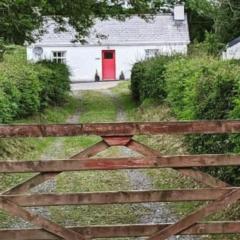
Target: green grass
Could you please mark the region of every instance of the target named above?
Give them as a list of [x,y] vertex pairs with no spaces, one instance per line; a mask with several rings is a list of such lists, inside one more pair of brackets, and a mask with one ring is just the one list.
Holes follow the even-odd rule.
[[116,96],[117,98],[117,104],[119,105],[126,115],[127,120],[130,121],[134,121],[134,117],[137,110],[137,105],[133,100],[131,94],[131,92],[129,86],[130,81],[126,81],[126,82],[121,83],[116,87],[113,88],[112,91]]
[[[102,205],[98,206],[87,206],[69,207],[65,207],[60,209],[55,207],[51,208],[52,218],[56,220],[61,224],[70,225],[107,224],[133,223],[137,223],[138,219],[143,213],[145,209],[130,205]],[[125,176],[121,171],[108,171],[106,174],[106,171],[88,171],[90,172],[73,173],[69,173],[63,174],[57,178],[57,192],[83,192],[116,191],[125,190],[129,189],[129,184],[128,180]]]
[[[116,118],[117,113],[117,109],[110,95],[107,95],[97,91],[84,91],[80,93],[81,98],[80,105],[81,112],[79,118],[79,122],[82,123],[107,122],[114,122]],[[75,154],[88,147],[96,143],[102,139],[96,136],[81,136],[79,137],[70,137],[64,139],[64,143],[63,156],[68,157]]]
[[[169,189],[192,188],[196,188],[200,186],[189,178],[181,176],[177,171],[170,169],[154,169],[152,170],[146,170],[147,174],[150,176],[154,186],[158,189]],[[183,141],[183,136],[175,135],[158,135],[156,136],[139,136],[135,137],[135,139],[148,146],[158,151],[164,155],[177,155],[186,154],[186,150]],[[133,120],[144,121],[156,122],[161,121],[169,121],[174,119],[171,115],[169,107],[165,104],[148,99],[140,106],[138,108],[131,117]],[[201,204],[197,202],[186,202],[182,203],[172,203],[168,205],[180,216],[182,216],[192,211]]]
[[[61,208],[55,207],[50,208],[52,218],[59,223],[66,225],[112,224],[129,223],[137,223],[142,214],[146,213],[148,209],[134,205],[116,205],[84,206],[70,206]],[[82,192],[105,191],[114,191],[130,189],[130,184],[123,171],[88,171],[84,172],[66,173],[57,176],[57,192]],[[81,99],[81,107],[80,122],[82,123],[107,122],[115,122],[116,120],[118,108],[116,98],[109,90],[101,92],[95,91],[85,91],[80,93]],[[66,138],[64,142],[64,155],[70,156],[91,145],[101,140],[101,138],[93,136],[80,136],[82,137]],[[111,148],[110,150],[104,151],[101,155],[101,157],[111,157],[115,156],[119,153],[118,148]]]
[[[44,151],[56,141],[56,138],[26,138],[24,139],[4,139],[0,140],[0,160],[35,160],[39,158]],[[15,123],[24,123],[28,124],[33,123],[64,123],[68,117],[74,113],[79,106],[79,100],[70,96],[66,99],[66,103],[62,107],[58,106],[49,108],[41,114],[25,119],[21,119]],[[32,176],[32,174],[0,174],[0,192],[3,192],[20,183],[24,181]],[[10,216],[0,210],[0,227],[4,228],[9,226],[13,220]]]
[[110,94],[106,93],[106,94],[96,91],[86,91],[82,93],[82,98],[81,105],[83,110],[83,114],[81,114],[80,118],[80,122],[83,123],[104,122],[112,122],[116,120],[117,110],[116,106],[114,103],[113,98]]

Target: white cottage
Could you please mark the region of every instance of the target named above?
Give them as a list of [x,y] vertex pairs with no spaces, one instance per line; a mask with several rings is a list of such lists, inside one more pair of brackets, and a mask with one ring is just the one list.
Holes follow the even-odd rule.
[[137,16],[133,16],[125,21],[120,21],[112,19],[104,21],[97,21],[90,31],[89,35],[85,39],[84,44],[73,42],[75,34],[74,30],[69,27],[67,32],[60,33],[56,31],[56,24],[52,21],[49,22],[45,33],[39,41],[34,44],[27,47],[27,56],[29,61],[37,61],[43,59],[49,59],[59,62],[65,62],[69,67],[72,75],[71,78],[73,82],[90,81],[94,81],[96,72],[98,72],[100,79],[105,81],[110,80],[118,80],[123,72],[125,77],[130,79],[131,69],[134,63],[140,60],[160,54],[168,55],[177,54],[186,54],[188,45],[190,42],[187,16],[185,15],[183,6],[176,6],[173,14],[159,14],[152,19],[147,21]]
[[223,52],[223,59],[227,60],[234,59],[240,59],[240,37],[237,38],[230,42],[228,44],[225,52]]

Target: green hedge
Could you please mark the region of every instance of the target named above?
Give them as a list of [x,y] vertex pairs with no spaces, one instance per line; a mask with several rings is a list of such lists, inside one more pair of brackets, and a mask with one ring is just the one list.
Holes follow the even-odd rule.
[[[235,61],[220,61],[216,59],[194,58],[176,60],[170,63],[167,67],[165,74],[167,85],[167,89],[168,95],[167,99],[171,106],[173,111],[178,119],[185,120],[195,120],[200,119],[204,120],[219,119],[239,119],[240,115],[239,107],[240,91],[239,85],[240,81],[240,64]],[[194,135],[186,137],[186,141],[189,152],[196,154],[207,153],[214,154],[239,152],[240,135]],[[239,176],[240,168],[230,168],[209,168],[208,171],[213,175],[219,177],[223,180],[236,185],[240,184]]]
[[4,61],[0,65],[0,123],[7,123],[17,119],[32,115],[42,110],[49,105],[56,105],[60,104],[64,101],[66,93],[70,90],[69,72],[67,67],[62,64],[57,64],[45,61],[37,64],[31,64],[26,62],[25,50],[17,47],[16,49],[5,56]]
[[132,70],[131,83],[131,88],[133,95],[134,99],[139,100],[137,101],[142,101],[147,98],[157,98],[162,100],[166,98],[167,94],[166,95],[164,74],[166,64],[171,58],[166,56],[162,56],[160,57],[154,58],[144,61],[135,64]]
[[167,84],[167,89],[168,95],[167,99],[171,105],[174,112],[178,119],[227,119],[231,115],[235,118],[233,111],[236,115],[235,107],[237,107],[237,103],[239,96],[239,91],[238,87],[240,80],[240,66],[237,62],[227,61],[221,61],[214,59],[188,59],[188,58],[175,60],[169,64],[166,69],[165,76]]
[[36,67],[38,70],[38,78],[41,84],[41,89],[40,93],[41,105],[42,108],[46,107],[46,105],[58,105],[62,104],[65,98],[66,93],[70,91],[70,88],[69,71],[65,64],[58,64],[50,62],[44,61],[43,62],[39,62]]
[[[138,89],[144,89],[144,94],[139,90],[140,95],[139,99],[151,97],[159,99],[157,95],[148,94],[151,89],[157,89],[161,85],[167,96],[165,99],[171,107],[173,114],[180,120],[191,120],[228,119],[240,119],[240,63],[237,61],[222,61],[214,58],[198,57],[190,58],[182,57],[178,57],[164,63],[159,63],[159,67],[161,76],[157,78],[162,80],[154,83],[148,90],[142,86],[148,86],[148,83],[144,83],[150,79],[144,77],[146,73],[156,71],[149,62],[145,62],[141,63],[143,72],[141,73],[143,77],[138,76],[140,79]],[[219,153],[240,152],[240,135],[226,135],[194,135],[186,137],[186,142],[190,153]],[[214,175],[233,184],[240,184],[239,176],[240,168],[230,168],[212,168],[208,170]],[[133,76],[136,86],[136,75],[133,70]],[[162,96],[159,98],[162,100]]]

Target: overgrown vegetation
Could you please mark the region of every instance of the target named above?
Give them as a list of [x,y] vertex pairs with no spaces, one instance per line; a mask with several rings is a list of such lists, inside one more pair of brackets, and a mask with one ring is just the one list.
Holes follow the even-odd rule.
[[165,87],[165,80],[164,75],[166,64],[170,59],[170,57],[165,56],[167,57],[162,56],[162,57],[153,58],[149,60],[141,62],[136,63],[133,68],[132,70],[131,83],[131,87],[134,99],[138,101],[142,101],[147,98],[156,98],[160,100],[161,100],[165,99],[167,95]]
[[0,123],[8,123],[8,122],[35,114],[41,111],[49,105],[59,105],[64,102],[66,94],[70,89],[69,74],[68,68],[65,65],[48,62],[41,62],[37,64],[33,64],[27,63],[25,52],[23,48],[16,47],[15,49],[5,54],[4,60],[0,65]]
[[[23,139],[2,139],[0,142],[0,161],[8,159],[11,160],[33,160],[41,158],[44,153],[50,151],[54,148],[54,144],[57,139],[55,138],[27,138]],[[49,107],[41,113],[37,114],[26,119],[22,119],[17,122],[21,123],[27,123],[31,124],[42,123],[64,123],[68,117],[75,113],[76,110],[79,106],[79,100],[69,96],[66,101],[62,106],[57,106]],[[0,192],[3,192],[20,183],[24,181],[32,176],[32,174],[25,173],[27,174],[0,174]],[[14,218],[12,218],[4,212],[0,211],[0,228],[8,227],[18,221]],[[60,152],[61,149],[55,149],[56,152]]]
[[[131,86],[134,98],[142,101],[148,98],[154,98],[158,100],[166,101],[170,106],[175,117],[180,120],[239,119],[240,111],[240,66],[238,61],[222,61],[210,56],[204,55],[199,57],[175,57],[171,59],[164,57],[160,57],[138,63],[134,66],[132,73],[132,82]],[[226,135],[197,135],[186,137],[186,142],[188,147],[188,151],[192,153],[239,153],[239,147],[240,137],[237,135]],[[232,184],[237,185],[240,183],[239,178],[239,168],[230,168],[211,168],[210,173]],[[162,95],[152,94],[161,90]],[[146,83],[151,78],[150,84]],[[156,78],[156,68],[158,74]],[[148,75],[147,79],[145,76]]]
[[[0,123],[61,123],[65,121],[68,116],[74,112],[76,108],[77,100],[70,96],[68,93],[70,87],[69,80],[69,73],[67,67],[64,65],[47,62],[42,62],[38,64],[33,64],[27,63],[24,48],[13,46],[8,46],[4,57],[4,61],[0,63]],[[33,139],[0,139],[0,151],[1,159],[8,159],[6,158],[16,159],[27,156],[30,158],[34,158],[36,152],[41,151],[52,139],[43,139],[39,140]],[[7,175],[1,176],[1,182],[4,186],[4,180]],[[2,189],[2,184],[0,184],[0,192]],[[25,155],[30,152],[30,155]]]

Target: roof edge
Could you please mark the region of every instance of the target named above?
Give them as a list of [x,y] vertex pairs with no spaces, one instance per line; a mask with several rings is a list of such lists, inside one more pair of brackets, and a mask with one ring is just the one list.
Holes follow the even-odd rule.
[[227,44],[227,47],[232,47],[238,44],[239,42],[240,44],[240,37],[238,37],[234,39]]
[[48,43],[40,44],[42,43],[33,44],[26,47],[100,47],[119,46],[154,46],[173,45],[181,45],[185,44],[187,45],[191,43],[190,41],[182,41],[180,42],[164,42],[158,43],[160,42],[144,43],[130,43],[120,44],[116,43],[102,44],[87,44],[83,45],[78,43],[61,44],[63,43],[56,44],[58,43],[52,44],[46,44]]

